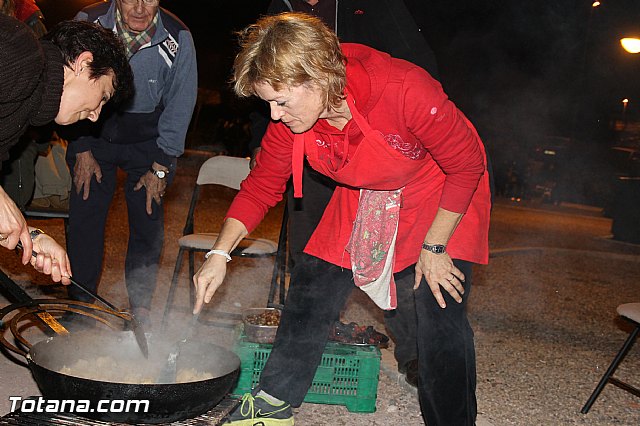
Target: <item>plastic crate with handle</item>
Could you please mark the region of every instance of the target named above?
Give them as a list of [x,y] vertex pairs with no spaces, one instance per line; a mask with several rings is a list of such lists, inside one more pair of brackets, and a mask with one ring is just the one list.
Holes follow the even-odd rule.
[[[380,368],[381,352],[376,346],[353,346],[329,342],[325,348],[321,361],[317,369],[312,383],[304,399],[305,402],[325,404],[344,405],[351,412],[371,413],[375,411]],[[237,343],[235,350],[241,361],[241,369],[236,387],[232,391],[232,395],[239,396],[250,391],[258,385],[261,373],[272,349],[272,345],[247,342],[242,335]]]

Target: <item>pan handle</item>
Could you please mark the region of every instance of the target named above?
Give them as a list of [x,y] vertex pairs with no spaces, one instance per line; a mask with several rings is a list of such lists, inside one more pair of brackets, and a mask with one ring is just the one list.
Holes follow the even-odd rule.
[[[27,352],[19,348],[12,344],[7,341],[4,335],[4,333],[3,332],[0,336],[0,344],[10,351],[22,356],[26,359],[27,357]],[[30,349],[30,344],[29,347]]]
[[[17,317],[22,318],[28,315],[36,315],[46,321],[48,316],[52,321],[57,322],[47,310],[71,312],[91,317],[113,328],[114,326],[107,320],[89,311],[94,310],[118,317],[124,320],[129,320],[128,313],[118,312],[93,304],[73,300],[61,299],[31,299],[29,300],[13,304],[0,309],[0,344],[10,351],[20,355],[26,358],[27,352],[8,341],[5,337],[7,325],[15,339],[23,346],[30,349],[32,345],[19,333],[17,321],[13,320]],[[22,312],[13,317],[8,321],[4,321],[4,317],[11,312],[22,309]],[[69,334],[59,323],[57,324],[65,331],[59,334]],[[56,304],[61,306],[56,308]],[[86,309],[78,309],[82,307]]]

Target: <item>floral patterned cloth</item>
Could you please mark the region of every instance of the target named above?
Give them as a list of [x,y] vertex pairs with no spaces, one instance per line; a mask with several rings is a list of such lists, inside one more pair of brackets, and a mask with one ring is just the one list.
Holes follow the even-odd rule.
[[386,310],[395,309],[397,305],[395,284],[393,276],[393,267],[397,232],[403,188],[392,191],[361,190],[358,209],[350,240],[347,247],[351,260],[354,279],[355,284],[362,290],[380,307]]

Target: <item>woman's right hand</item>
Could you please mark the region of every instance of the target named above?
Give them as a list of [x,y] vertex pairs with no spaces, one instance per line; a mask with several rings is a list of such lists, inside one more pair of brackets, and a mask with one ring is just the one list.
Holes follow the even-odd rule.
[[227,259],[219,255],[211,255],[204,263],[193,277],[193,281],[196,291],[196,299],[193,314],[199,313],[203,307],[204,303],[209,303],[217,289],[222,283],[225,277],[227,268]]

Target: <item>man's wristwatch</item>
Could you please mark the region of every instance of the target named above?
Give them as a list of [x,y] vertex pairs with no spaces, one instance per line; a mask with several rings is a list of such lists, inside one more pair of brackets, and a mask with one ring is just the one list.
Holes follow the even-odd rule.
[[44,231],[38,228],[36,228],[31,231],[30,232],[30,237],[32,241],[34,240],[40,235],[45,233]]
[[423,243],[422,245],[422,249],[429,251],[436,254],[441,254],[446,253],[446,245],[438,244],[431,244]]
[[164,179],[169,173],[169,171],[159,170],[155,170],[152,168],[149,170],[153,173],[152,174],[156,176],[160,179]]

